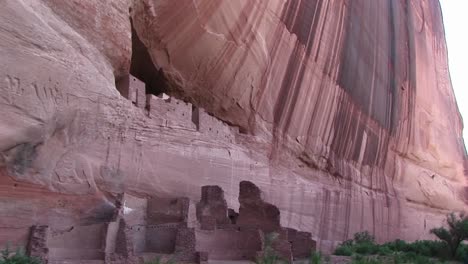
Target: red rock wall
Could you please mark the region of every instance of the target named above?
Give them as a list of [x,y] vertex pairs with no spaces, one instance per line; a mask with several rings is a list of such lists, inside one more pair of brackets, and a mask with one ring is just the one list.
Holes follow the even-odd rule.
[[[395,238],[412,239],[428,238],[428,229],[440,224],[445,212],[465,209],[465,152],[461,136],[462,124],[450,83],[440,6],[437,0],[399,1],[341,0],[319,1],[252,0],[230,1],[189,0],[91,1],[6,1],[0,11],[0,59],[0,102],[2,113],[0,117],[0,230],[26,230],[31,224],[46,225],[50,222],[99,222],[101,209],[112,204],[111,194],[125,192],[166,196],[187,196],[193,201],[199,201],[199,186],[218,185],[224,189],[228,207],[237,209],[238,184],[249,179],[261,188],[267,201],[279,207],[282,225],[313,233],[318,247],[326,250],[360,230],[370,230],[381,241]],[[229,132],[229,140],[201,130],[161,124],[145,111],[119,95],[114,82],[130,70],[132,34],[130,16],[137,35],[147,49],[156,68],[165,75],[171,94],[207,111],[227,124],[240,127],[243,133]],[[81,202],[68,197],[66,209],[47,201],[79,194]],[[0,236],[0,242],[25,237],[19,231],[16,235]],[[198,128],[212,125],[196,124]],[[189,120],[185,117],[174,124]]]

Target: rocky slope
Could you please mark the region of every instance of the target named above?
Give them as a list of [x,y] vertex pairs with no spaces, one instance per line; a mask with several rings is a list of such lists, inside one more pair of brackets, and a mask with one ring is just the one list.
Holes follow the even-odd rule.
[[[323,1],[263,0],[220,1],[200,0],[108,0],[104,1],[4,0],[0,12],[0,106],[0,244],[10,241],[26,245],[30,226],[35,224],[63,226],[101,221],[116,208],[114,195],[125,192],[142,196],[189,197],[192,208],[200,198],[199,188],[204,185],[222,186],[229,207],[238,210],[239,181],[250,180],[259,186],[268,202],[277,205],[281,213],[281,225],[312,233],[319,249],[328,250],[357,231],[369,230],[381,241],[398,238],[411,240],[430,237],[427,230],[440,224],[446,212],[466,209],[465,152],[462,137],[462,123],[450,82],[441,10],[437,0],[400,1],[336,0]],[[146,82],[146,93],[166,93],[173,97],[170,107],[155,97],[138,107],[118,93],[116,85],[129,73]]]

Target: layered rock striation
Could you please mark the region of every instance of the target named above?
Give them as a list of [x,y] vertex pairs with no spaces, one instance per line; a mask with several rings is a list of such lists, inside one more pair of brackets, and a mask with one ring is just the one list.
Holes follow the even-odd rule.
[[428,229],[440,225],[446,212],[466,210],[465,153],[462,137],[462,123],[449,78],[446,47],[440,6],[437,0],[400,1],[332,0],[212,1],[208,0],[60,1],[21,1],[5,0],[0,11],[0,132],[0,243],[12,242],[26,246],[31,226],[61,226],[99,224],[112,216],[119,203],[116,195],[124,193],[172,198],[187,197],[192,211],[201,197],[200,186],[217,185],[223,189],[227,208],[239,209],[239,182],[249,180],[262,190],[264,203],[277,205],[278,212],[264,211],[266,216],[278,216],[281,226],[311,233],[319,249],[328,250],[358,231],[369,230],[380,242],[397,238],[410,240],[430,238]]

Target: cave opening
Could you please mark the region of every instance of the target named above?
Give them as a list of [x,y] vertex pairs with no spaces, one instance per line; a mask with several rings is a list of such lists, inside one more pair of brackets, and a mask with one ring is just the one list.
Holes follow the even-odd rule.
[[131,30],[132,50],[130,70],[130,76],[126,76],[116,79],[116,87],[123,96],[132,101],[131,88],[129,87],[134,79],[132,76],[144,83],[146,94],[152,94],[158,96],[164,93],[169,95],[169,85],[161,69],[158,68],[153,61],[147,48],[138,35],[134,27],[134,23],[130,17]]
[[131,21],[132,41],[132,54],[131,61],[130,74],[136,77],[142,81],[146,84],[146,93],[149,94],[157,95],[168,92],[168,87],[167,82],[160,68],[158,70],[152,60],[147,48],[144,44],[140,39],[134,27],[132,19]]

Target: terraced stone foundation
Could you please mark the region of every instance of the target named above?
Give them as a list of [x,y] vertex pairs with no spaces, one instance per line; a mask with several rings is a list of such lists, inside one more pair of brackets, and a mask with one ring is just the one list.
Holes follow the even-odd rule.
[[[202,186],[202,199],[196,209],[198,217],[196,222],[189,222],[189,202],[188,198],[138,197],[127,194],[121,194],[116,197],[115,212],[112,217],[102,223],[77,225],[64,227],[52,226],[31,226],[28,242],[28,254],[37,257],[45,263],[141,263],[159,258],[180,263],[198,263],[210,261],[233,260],[255,261],[266,247],[266,237],[273,233],[280,235],[273,242],[272,247],[283,259],[289,261],[307,259],[315,249],[315,242],[311,238],[311,234],[289,228],[285,229],[279,225],[272,229],[268,225],[269,220],[252,214],[248,211],[240,211],[239,217],[247,216],[251,224],[239,223],[229,223],[227,210],[225,206],[224,191],[218,186]],[[260,190],[252,182],[241,182],[239,198],[241,205],[247,202],[252,210],[262,211],[265,204],[262,200]],[[268,204],[268,208],[275,208],[275,205]],[[208,229],[206,221],[211,224]]]

